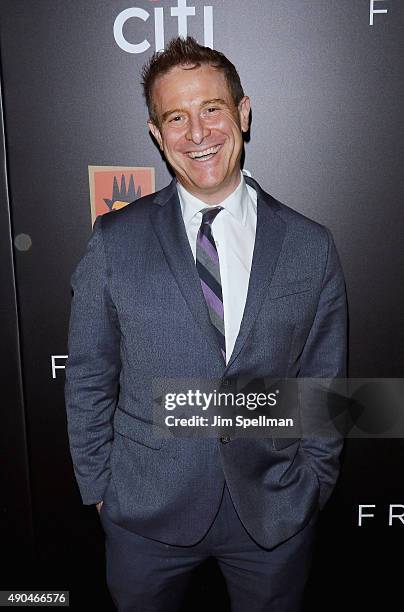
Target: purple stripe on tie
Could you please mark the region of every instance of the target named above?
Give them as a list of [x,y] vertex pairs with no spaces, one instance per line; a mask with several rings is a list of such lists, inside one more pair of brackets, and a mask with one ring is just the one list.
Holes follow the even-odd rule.
[[224,350],[222,349],[221,348],[221,352],[224,360],[226,361],[226,354]]
[[216,250],[212,245],[206,236],[202,234],[198,234],[198,243],[199,245],[212,260],[215,264],[219,265],[219,263],[218,254]]
[[217,314],[223,321],[224,315],[223,304],[221,301],[205,282],[200,278],[202,288],[205,298],[205,299],[208,304]]

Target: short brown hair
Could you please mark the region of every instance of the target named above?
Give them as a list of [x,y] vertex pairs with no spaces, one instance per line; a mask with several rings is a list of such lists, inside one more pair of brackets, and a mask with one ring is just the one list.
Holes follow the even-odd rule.
[[149,117],[155,125],[159,125],[154,106],[152,94],[153,87],[157,78],[165,74],[175,67],[181,65],[186,65],[194,67],[198,67],[202,64],[208,64],[218,69],[223,71],[225,77],[234,103],[236,107],[244,96],[244,92],[240,80],[238,73],[235,67],[227,58],[223,53],[198,44],[194,38],[188,36],[187,38],[177,37],[171,40],[165,50],[154,53],[142,69],[142,81],[143,91],[149,113]]

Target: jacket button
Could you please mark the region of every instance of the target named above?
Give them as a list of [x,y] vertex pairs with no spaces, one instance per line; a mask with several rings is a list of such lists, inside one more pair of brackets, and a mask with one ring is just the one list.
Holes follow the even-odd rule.
[[220,437],[220,441],[222,444],[226,444],[230,442],[231,440],[230,436],[222,436]]
[[228,379],[223,379],[222,384],[221,382],[221,387],[226,388],[230,387],[231,385],[231,381]]

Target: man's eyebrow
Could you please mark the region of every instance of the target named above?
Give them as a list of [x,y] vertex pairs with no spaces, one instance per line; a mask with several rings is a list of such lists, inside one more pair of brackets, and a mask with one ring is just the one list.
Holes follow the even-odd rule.
[[204,106],[208,104],[221,104],[228,105],[228,101],[227,103],[224,99],[218,98],[214,98],[212,99],[206,100],[202,102],[202,106]]
[[169,110],[163,113],[162,117],[162,121],[165,121],[170,115],[178,113],[184,113],[186,112],[185,109],[178,108],[176,109]]
[[[227,103],[224,99],[218,98],[212,98],[214,99],[210,99],[202,101],[201,106],[205,106],[209,104],[222,104],[228,106],[228,101]],[[179,108],[170,110],[164,112],[162,116],[162,122],[164,122],[170,115],[178,113],[184,113],[188,112],[186,110],[181,108]]]

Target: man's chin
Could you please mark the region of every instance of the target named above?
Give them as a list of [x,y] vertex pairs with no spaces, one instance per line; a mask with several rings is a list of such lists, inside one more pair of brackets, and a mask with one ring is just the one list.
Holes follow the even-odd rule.
[[212,194],[223,189],[227,182],[224,177],[202,177],[188,176],[186,183],[184,181],[183,183],[186,188],[193,191],[197,190],[202,193]]

